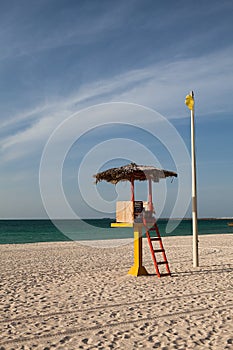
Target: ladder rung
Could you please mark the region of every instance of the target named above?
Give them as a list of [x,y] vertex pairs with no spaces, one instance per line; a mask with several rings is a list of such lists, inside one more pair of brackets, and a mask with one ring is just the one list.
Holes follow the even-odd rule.
[[[163,247],[162,241],[162,237],[160,235],[158,227],[155,221],[151,227],[150,228],[147,224],[146,217],[145,219],[144,217],[143,222],[146,232],[146,234],[148,241],[150,249],[154,263],[156,271],[156,273],[159,278],[165,276],[171,276],[171,275],[167,259],[165,254],[165,250]],[[164,261],[161,261],[157,262],[155,254],[157,253],[163,253],[163,257]],[[167,272],[165,273],[160,273],[158,265],[165,265]],[[154,241],[159,241],[159,246],[155,250],[152,243]]]
[[171,273],[163,273],[161,274],[160,272],[160,277],[171,276]]
[[156,249],[152,251],[154,251],[154,253],[166,252],[165,251],[164,249]]

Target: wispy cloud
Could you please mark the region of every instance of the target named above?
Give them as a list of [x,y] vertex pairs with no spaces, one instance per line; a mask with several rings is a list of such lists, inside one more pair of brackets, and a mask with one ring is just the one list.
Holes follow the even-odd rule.
[[1,23],[0,28],[0,47],[4,48],[0,54],[0,59],[4,59],[35,54],[41,51],[80,45],[89,45],[97,42],[110,31],[115,30],[123,25],[124,21],[130,13],[134,3],[107,3],[91,4],[87,2],[82,4],[78,2],[73,7],[67,6],[66,9],[57,6],[50,8],[51,4],[46,1],[41,1],[32,5],[26,2],[16,3],[14,7],[8,8],[0,14]]
[[185,113],[184,104],[184,95],[191,90],[196,91],[197,103],[197,109],[200,114],[206,114],[219,112],[226,113],[231,111],[231,99],[230,94],[233,87],[233,81],[230,73],[233,68],[232,56],[233,52],[233,47],[222,52],[208,55],[201,57],[178,60],[176,62],[165,64],[160,64],[149,68],[151,79],[141,84],[136,84],[129,90],[116,97],[121,100],[134,101],[151,107],[170,118],[175,117],[184,117]]
[[[196,118],[203,121],[203,148],[206,147],[202,159],[208,161],[217,135],[223,149],[215,154],[216,162],[229,156],[232,141],[229,135],[226,143],[224,128],[230,129],[231,124],[220,123],[218,119],[231,115],[233,82],[232,75],[233,66],[232,27],[232,2],[213,0],[210,4],[206,2],[200,3],[170,2],[169,12],[167,3],[150,0],[144,2],[137,0],[115,2],[106,0],[100,2],[76,1],[69,5],[55,0],[42,0],[33,3],[28,0],[10,3],[2,2],[0,16],[0,106],[0,155],[3,177],[3,188],[7,197],[11,198],[7,209],[1,208],[8,216],[14,206],[15,194],[12,190],[11,182],[20,182],[18,189],[22,196],[38,185],[38,166],[43,149],[48,139],[58,125],[66,120],[71,114],[96,104],[111,102],[127,102],[146,106],[159,112],[169,119],[189,117],[189,112],[184,104],[185,95],[192,89],[195,93],[196,101]],[[213,114],[216,121],[213,130],[221,125],[221,136],[216,129],[211,146],[205,141],[211,137],[204,135],[210,132],[208,124]],[[27,207],[40,205],[39,192],[37,187],[37,193],[32,196]],[[108,120],[108,113],[115,113],[110,108],[105,114],[97,113],[93,116],[100,122]],[[59,139],[58,148],[62,146],[70,136],[68,132]],[[132,110],[123,110],[125,121],[132,116]],[[83,127],[84,121],[80,120],[73,132]],[[99,142],[103,134],[98,134],[95,141]],[[181,126],[181,121],[173,120],[174,124]],[[213,199],[214,191],[210,191],[208,196]],[[142,117],[138,114],[134,113],[134,118]],[[232,167],[224,173],[231,173]],[[215,176],[223,177],[217,171]],[[21,201],[18,206],[21,214]],[[31,181],[29,186],[28,180],[30,176]],[[127,137],[126,133],[120,137]]]
[[[54,100],[50,103],[36,107],[32,110],[13,117],[7,121],[2,122],[2,127],[8,127],[17,121],[18,124],[28,119],[32,121],[31,125],[27,128],[11,135],[7,135],[2,140],[1,144],[3,152],[14,152],[14,147],[22,147],[21,155],[26,154],[35,148],[36,143],[44,143],[55,127],[72,113],[94,104],[105,102],[120,101],[141,104],[154,109],[169,118],[185,117],[187,115],[184,103],[185,94],[191,89],[195,90],[197,97],[197,110],[201,115],[215,113],[218,111],[225,112],[230,112],[231,108],[229,101],[231,97],[230,93],[233,87],[233,83],[229,73],[232,69],[232,54],[233,50],[230,48],[223,52],[202,57],[176,61],[172,63],[162,63],[140,69],[135,69],[111,78],[81,85],[75,94],[63,100]],[[32,147],[24,147],[30,143],[35,145]]]

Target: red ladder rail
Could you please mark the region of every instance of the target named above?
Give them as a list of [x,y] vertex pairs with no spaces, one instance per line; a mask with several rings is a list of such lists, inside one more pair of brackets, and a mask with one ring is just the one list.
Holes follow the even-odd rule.
[[[156,273],[159,278],[165,276],[171,276],[171,274],[168,262],[163,244],[162,239],[160,235],[158,227],[154,218],[152,228],[148,228],[147,223],[145,218],[143,218],[143,223],[146,230],[146,234],[153,262],[155,267]],[[165,265],[167,273],[161,273],[159,269],[158,265]],[[159,243],[159,249],[154,249],[152,242],[154,241],[158,241]],[[154,255],[158,253],[162,253],[162,256],[163,260],[161,261],[157,261],[156,255]],[[150,233],[152,232],[156,233],[156,237],[151,237]]]

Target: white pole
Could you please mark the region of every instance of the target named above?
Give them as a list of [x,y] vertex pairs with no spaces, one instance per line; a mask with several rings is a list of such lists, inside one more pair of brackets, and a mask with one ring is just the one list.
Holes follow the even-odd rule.
[[[193,239],[193,264],[194,268],[199,266],[198,245],[198,235],[197,214],[197,206],[196,185],[196,165],[195,144],[195,132],[194,113],[194,106],[192,110],[191,108],[191,147],[192,169],[192,217]],[[194,101],[194,94],[191,90],[190,94],[193,98]]]

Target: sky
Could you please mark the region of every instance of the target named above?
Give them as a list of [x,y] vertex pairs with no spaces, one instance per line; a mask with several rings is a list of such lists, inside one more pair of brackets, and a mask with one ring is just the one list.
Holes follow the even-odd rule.
[[[0,218],[19,218],[76,217],[81,218],[114,217],[115,200],[130,200],[129,183],[114,185],[103,183],[95,185],[93,175],[99,171],[133,162],[155,166],[178,172],[178,178],[173,180],[163,180],[152,186],[158,215],[164,217],[191,216],[190,112],[184,103],[186,95],[193,89],[195,97],[195,117],[198,211],[199,217],[233,217],[233,113],[233,54],[232,25],[233,1],[177,1],[137,0],[119,1],[107,0],[95,1],[35,0],[9,1],[0,0],[0,140],[1,188]],[[140,183],[136,185],[136,200],[146,200],[146,184]]]

